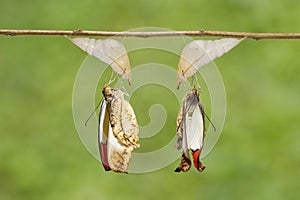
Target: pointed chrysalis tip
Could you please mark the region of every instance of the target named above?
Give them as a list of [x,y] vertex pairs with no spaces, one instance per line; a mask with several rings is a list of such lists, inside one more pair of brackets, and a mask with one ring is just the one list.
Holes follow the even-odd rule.
[[244,37],[240,39],[239,38],[239,42],[241,42],[249,37],[246,36]]

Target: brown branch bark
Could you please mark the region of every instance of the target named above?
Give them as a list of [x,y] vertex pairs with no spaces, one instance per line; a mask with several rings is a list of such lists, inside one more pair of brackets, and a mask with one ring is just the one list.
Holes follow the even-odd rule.
[[184,31],[173,31],[151,32],[125,32],[103,31],[76,30],[30,30],[0,29],[0,35],[15,36],[23,35],[40,36],[94,36],[109,37],[113,36],[118,37],[138,37],[142,38],[155,37],[170,37],[183,36],[208,37],[227,37],[242,38],[244,37],[258,40],[259,39],[300,39],[300,33],[265,33],[243,32],[216,31],[206,30]]

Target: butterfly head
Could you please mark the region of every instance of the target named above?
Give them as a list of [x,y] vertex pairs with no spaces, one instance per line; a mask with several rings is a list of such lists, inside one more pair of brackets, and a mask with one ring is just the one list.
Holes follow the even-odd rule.
[[103,88],[102,93],[106,101],[111,102],[113,98],[113,89],[107,84],[105,84]]

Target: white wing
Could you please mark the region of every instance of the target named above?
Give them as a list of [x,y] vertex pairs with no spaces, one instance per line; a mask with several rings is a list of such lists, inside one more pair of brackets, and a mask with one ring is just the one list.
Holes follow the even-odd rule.
[[110,39],[101,40],[101,39],[95,40],[97,39],[83,38],[72,38],[74,39],[70,39],[73,43],[86,52],[90,55],[94,56],[104,62],[111,66],[114,71],[119,74],[125,79],[127,79],[130,84],[131,79],[130,70],[130,64],[126,49],[125,48],[122,43],[116,40]]
[[117,138],[114,136],[111,125],[109,121],[109,116],[107,110],[107,104],[104,100],[101,104],[100,110],[99,121],[99,137],[98,135],[99,141],[100,153],[102,162],[105,169],[108,170],[110,169],[116,172],[127,173],[127,169],[129,165],[129,162],[131,158],[131,152],[133,151],[133,147],[127,147],[119,143]]
[[187,112],[185,118],[185,127],[186,139],[187,149],[195,150],[200,149],[202,149],[203,145],[204,135],[204,120],[199,106],[197,104],[194,108],[193,112]]
[[108,134],[110,126],[109,121],[109,116],[107,110],[107,105],[105,101],[102,101],[101,103],[99,116],[98,133],[98,144],[100,155],[101,161],[105,170],[108,171],[111,169],[108,162],[107,155],[107,148]]
[[[98,129],[98,139],[99,145],[102,144],[106,144],[107,142],[108,135],[107,130],[109,126],[107,119],[105,119],[106,115],[106,109],[107,105],[105,101],[102,101],[101,105],[100,106],[99,120]],[[104,124],[104,121],[106,121],[106,124]]]
[[227,39],[213,40],[215,41],[209,40],[195,40],[186,45],[182,51],[180,60],[178,65],[177,86],[178,88],[181,82],[185,82],[187,78],[193,76],[197,71],[201,67],[211,62],[216,58],[220,57],[224,54],[229,51],[238,44],[242,41],[237,39],[231,38],[225,38]]

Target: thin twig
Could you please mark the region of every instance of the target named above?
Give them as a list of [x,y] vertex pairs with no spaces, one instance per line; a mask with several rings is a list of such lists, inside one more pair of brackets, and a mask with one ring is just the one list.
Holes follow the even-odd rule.
[[155,37],[171,37],[180,36],[187,35],[185,36],[210,37],[229,37],[242,38],[244,37],[258,40],[259,39],[300,39],[300,33],[265,33],[243,32],[216,31],[206,30],[184,31],[173,31],[151,32],[124,32],[102,31],[76,30],[15,30],[11,29],[11,30],[0,29],[0,35],[14,36],[23,35],[27,35],[40,36],[44,35],[51,36],[95,36],[108,37],[112,36],[119,37],[138,37],[142,38]]

